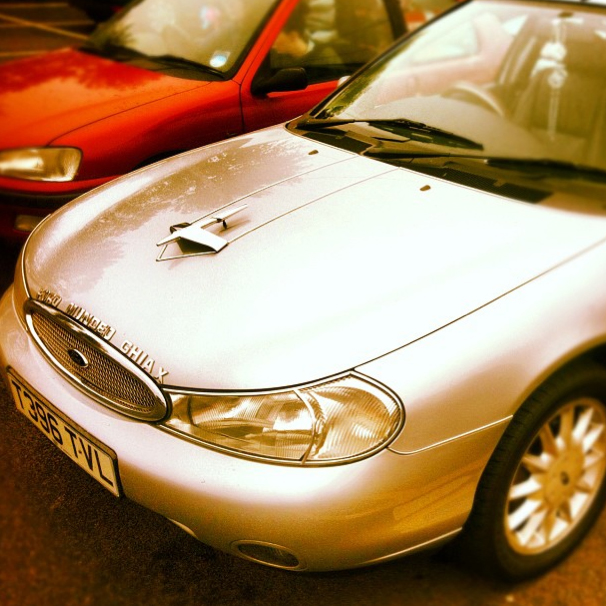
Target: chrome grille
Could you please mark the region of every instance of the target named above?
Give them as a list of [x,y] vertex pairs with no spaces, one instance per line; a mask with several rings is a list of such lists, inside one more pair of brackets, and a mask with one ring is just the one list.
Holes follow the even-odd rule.
[[[165,415],[167,408],[166,402],[161,391],[149,377],[127,359],[121,360],[122,356],[110,346],[62,313],[37,302],[30,302],[28,315],[30,327],[43,350],[59,368],[65,372],[80,385],[110,407],[137,418],[148,420],[158,420]],[[71,354],[75,350],[84,358],[79,365]]]

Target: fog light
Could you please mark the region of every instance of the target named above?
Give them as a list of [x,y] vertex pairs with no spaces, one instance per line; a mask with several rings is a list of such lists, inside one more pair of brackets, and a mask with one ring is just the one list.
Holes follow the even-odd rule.
[[17,215],[14,224],[14,228],[19,231],[26,232],[31,232],[44,218],[43,216]]
[[241,555],[248,559],[270,566],[286,569],[298,569],[302,568],[301,562],[294,553],[284,547],[278,545],[253,541],[241,541],[234,545]]

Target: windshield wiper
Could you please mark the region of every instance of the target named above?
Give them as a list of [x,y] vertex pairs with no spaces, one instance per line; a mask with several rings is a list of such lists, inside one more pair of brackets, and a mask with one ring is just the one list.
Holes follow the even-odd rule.
[[155,56],[154,54],[147,57],[151,60],[159,62],[165,65],[173,66],[187,69],[201,71],[215,75],[225,79],[225,74],[219,70],[207,65],[196,62],[195,61],[169,54]]
[[[405,143],[411,140],[416,142],[468,149],[484,150],[483,145],[466,137],[421,122],[405,119],[372,119],[308,118],[300,121],[296,124],[296,128],[314,131],[323,130],[333,127],[344,126],[352,124],[367,124],[372,127],[387,131],[400,137],[407,137],[401,141]],[[390,155],[397,154],[398,150],[381,145],[367,149],[365,153],[369,155]]]
[[105,57],[120,59],[126,58],[127,59],[143,57],[143,58],[147,58],[147,56],[139,51],[131,48],[109,42],[97,43],[93,40],[89,38],[80,48],[80,50]]
[[484,158],[487,164],[494,167],[520,171],[526,173],[538,173],[539,176],[547,172],[550,174],[557,173],[564,175],[570,178],[578,177],[583,178],[590,178],[600,180],[606,180],[606,169],[576,163],[568,161],[558,160],[546,158],[519,158],[498,157],[494,158]]
[[78,49],[91,54],[101,55],[102,56],[107,54],[107,51],[101,46],[97,44],[91,39],[87,39],[84,43],[79,46]]
[[184,58],[168,54],[162,55],[148,55],[134,49],[120,45],[114,44],[110,42],[96,43],[92,40],[89,40],[80,47],[83,51],[102,56],[119,60],[122,59],[143,59],[152,63],[159,63],[163,65],[212,74],[225,80],[225,74],[219,70],[209,66]]
[[373,146],[365,150],[362,155],[396,161],[401,160],[408,160],[413,161],[418,159],[421,163],[425,159],[445,159],[473,161],[481,163],[489,167],[522,173],[527,177],[538,179],[556,175],[563,178],[572,179],[576,178],[600,181],[606,181],[606,169],[565,161],[546,158],[487,157],[482,155],[449,153],[399,149],[398,145],[390,141],[389,144],[381,144]]
[[301,120],[296,124],[297,128],[308,130],[321,130],[332,127],[337,126],[359,123],[368,123],[368,120],[348,119],[344,119],[328,118],[324,119],[310,118]]

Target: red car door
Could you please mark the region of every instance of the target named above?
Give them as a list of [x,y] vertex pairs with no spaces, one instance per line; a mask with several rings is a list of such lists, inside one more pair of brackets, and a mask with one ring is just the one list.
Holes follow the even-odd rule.
[[383,50],[405,31],[401,8],[397,0],[285,0],[271,18],[250,55],[252,59],[243,79],[241,91],[242,112],[245,131],[258,129],[293,118],[307,111],[335,89],[340,78],[348,76]]

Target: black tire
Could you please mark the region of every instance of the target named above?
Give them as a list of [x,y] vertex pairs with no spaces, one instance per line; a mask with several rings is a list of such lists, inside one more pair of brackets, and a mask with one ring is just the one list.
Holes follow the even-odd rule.
[[[525,402],[514,416],[486,468],[479,484],[473,509],[461,539],[465,556],[484,574],[509,581],[519,581],[536,576],[548,570],[564,558],[578,545],[597,519],[606,501],[606,368],[590,361],[572,365],[554,375]],[[585,439],[585,447],[581,443],[579,435]]]

